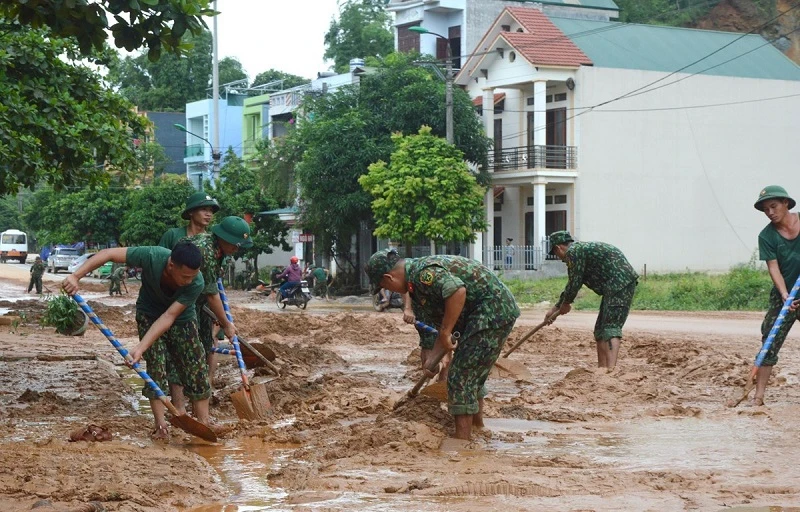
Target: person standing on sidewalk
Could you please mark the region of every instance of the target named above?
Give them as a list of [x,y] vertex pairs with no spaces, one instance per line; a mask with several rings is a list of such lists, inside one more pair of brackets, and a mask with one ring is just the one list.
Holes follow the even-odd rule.
[[[770,185],[761,190],[754,207],[766,215],[770,222],[758,235],[759,251],[759,259],[765,261],[773,284],[770,294],[768,308],[761,327],[762,345],[766,340],[791,289],[800,274],[800,219],[797,214],[790,211],[796,204],[783,187],[776,185]],[[791,328],[798,319],[800,300],[795,300],[780,327],[756,375],[756,391],[749,405],[758,406],[764,405],[764,397],[768,381],[773,367],[778,362],[778,354]]]
[[595,324],[594,333],[599,367],[613,369],[617,362],[622,336],[622,329],[629,313],[638,281],[638,275],[621,251],[613,245],[601,242],[575,242],[568,231],[557,231],[550,235],[550,254],[554,254],[567,264],[568,282],[557,303],[545,314],[545,320],[549,319],[557,312],[562,315],[570,312],[572,303],[583,284],[602,297],[599,313]]

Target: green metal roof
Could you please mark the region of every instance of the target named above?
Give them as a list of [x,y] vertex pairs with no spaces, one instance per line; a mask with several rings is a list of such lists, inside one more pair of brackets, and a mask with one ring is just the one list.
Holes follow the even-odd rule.
[[592,60],[595,66],[604,67],[674,72],[716,51],[720,51],[681,71],[688,74],[694,73],[753,78],[792,80],[800,80],[800,67],[759,35],[747,35],[721,50],[721,48],[743,35],[738,33],[671,27],[550,17],[551,21],[563,32]]
[[275,209],[267,211],[259,212],[255,216],[268,215],[294,214],[300,213],[298,207],[287,207],[285,208]]
[[613,0],[514,0],[522,3],[533,2],[550,5],[560,5],[572,7],[580,7],[598,9],[619,11],[619,8]]

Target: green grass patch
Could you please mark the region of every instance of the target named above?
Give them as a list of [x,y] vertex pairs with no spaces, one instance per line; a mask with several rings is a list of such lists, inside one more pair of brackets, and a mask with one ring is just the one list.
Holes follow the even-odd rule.
[[[772,282],[766,270],[757,269],[751,264],[734,267],[729,273],[718,275],[710,275],[702,273],[684,273],[648,275],[646,280],[640,279],[632,306],[633,310],[722,311],[762,311],[766,309]],[[503,280],[510,289],[520,304],[535,304],[543,301],[556,302],[567,283],[567,277],[560,277],[535,281],[529,281],[517,279]],[[602,298],[584,286],[573,304],[573,308],[580,310],[598,310]]]

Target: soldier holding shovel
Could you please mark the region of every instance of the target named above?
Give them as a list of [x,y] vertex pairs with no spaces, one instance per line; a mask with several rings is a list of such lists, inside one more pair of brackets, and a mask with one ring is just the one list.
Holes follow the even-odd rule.
[[[796,203],[781,186],[771,185],[762,189],[754,206],[757,210],[762,211],[771,221],[760,233],[758,237],[760,259],[766,261],[769,273],[774,285],[770,293],[768,309],[761,327],[762,337],[762,344],[766,341],[782,307],[789,295],[789,290],[800,274],[800,219],[797,213],[788,211],[795,207]],[[756,372],[756,391],[749,405],[756,406],[764,405],[765,390],[773,367],[778,362],[778,354],[786,337],[800,314],[800,300],[795,300],[779,327],[766,354]]]
[[421,321],[432,326],[438,326],[438,334],[430,348],[429,358],[435,361],[443,353],[453,351],[452,332],[460,332],[461,336],[451,362],[447,379],[448,389],[448,407],[455,420],[455,437],[464,440],[471,439],[472,427],[483,428],[483,398],[486,394],[484,384],[508,337],[520,312],[513,295],[491,270],[474,260],[456,256],[434,256],[411,259],[401,259],[395,250],[387,249],[373,254],[365,268],[373,291],[381,287],[400,294],[409,293],[414,315]]
[[[144,357],[149,375],[163,389],[167,384],[167,358],[173,363],[188,397],[193,401],[193,412],[201,423],[209,425],[209,400],[211,393],[208,377],[208,368],[203,348],[198,339],[197,321],[195,302],[204,287],[203,278],[199,271],[202,261],[200,250],[190,243],[178,243],[172,251],[161,247],[140,247],[104,249],[88,260],[64,280],[62,287],[70,296],[78,292],[80,279],[109,261],[142,268],[142,282],[136,305],[136,318],[140,342],[130,354],[133,363]],[[169,435],[165,418],[165,405],[147,385],[142,394],[149,398],[155,421],[153,439],[167,439]],[[172,402],[180,415],[186,415],[184,403]],[[175,385],[170,385],[174,397],[177,390]]]
[[554,254],[566,263],[568,271],[568,282],[557,303],[545,314],[545,321],[552,322],[557,311],[561,316],[570,312],[572,303],[583,284],[603,297],[594,330],[598,361],[598,367],[611,369],[615,367],[619,352],[622,335],[622,329],[629,313],[638,281],[638,275],[620,250],[612,245],[601,242],[575,242],[568,231],[557,231],[550,235],[551,254]]

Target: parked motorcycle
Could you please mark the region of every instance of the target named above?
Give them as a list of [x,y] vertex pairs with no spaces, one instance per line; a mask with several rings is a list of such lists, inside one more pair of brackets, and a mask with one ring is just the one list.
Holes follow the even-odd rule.
[[286,301],[284,302],[280,292],[276,290],[276,304],[280,309],[284,309],[288,305],[294,305],[301,309],[305,309],[308,303],[312,298],[307,282],[308,281],[302,280],[297,284],[288,289],[286,293]]
[[373,295],[373,306],[374,310],[379,312],[388,310],[394,308],[402,309],[404,307],[404,303],[402,295],[396,292],[391,292],[389,300],[387,304],[384,289],[380,289],[377,293]]

